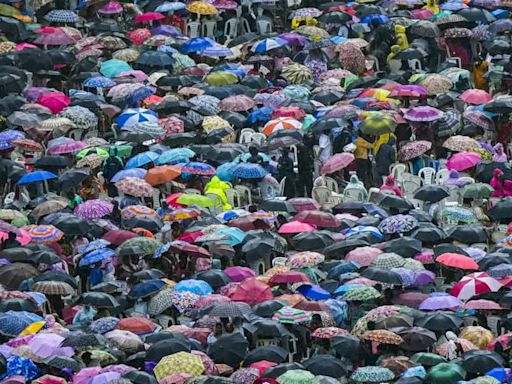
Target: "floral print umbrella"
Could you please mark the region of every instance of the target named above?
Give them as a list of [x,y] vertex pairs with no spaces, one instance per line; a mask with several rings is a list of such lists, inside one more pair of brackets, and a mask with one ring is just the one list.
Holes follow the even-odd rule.
[[408,232],[412,230],[417,227],[418,223],[416,219],[412,216],[408,215],[395,215],[389,217],[385,219],[380,223],[378,227],[382,234],[386,234],[403,233]]
[[412,159],[422,155],[431,149],[432,145],[431,141],[419,140],[417,141],[409,142],[405,144],[400,148],[399,153],[399,157],[404,161],[408,161]]
[[465,151],[469,151],[474,148],[480,148],[480,144],[476,140],[469,137],[465,136],[456,135],[448,138],[443,144],[443,148],[444,147],[450,150],[460,152]]
[[372,383],[385,382],[393,380],[395,376],[390,369],[376,366],[367,366],[363,367],[359,367],[351,376],[351,379],[358,382],[370,382]]
[[132,196],[139,197],[151,197],[153,194],[153,188],[150,184],[143,180],[138,178],[128,177],[121,180],[115,184],[119,191]]
[[401,344],[403,341],[402,337],[395,333],[387,330],[376,330],[368,331],[363,334],[363,339],[368,340],[374,341],[379,343],[397,345]]

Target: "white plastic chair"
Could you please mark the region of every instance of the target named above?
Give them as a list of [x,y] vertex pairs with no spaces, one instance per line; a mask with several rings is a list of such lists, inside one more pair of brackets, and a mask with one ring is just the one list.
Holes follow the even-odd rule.
[[439,185],[442,185],[449,177],[449,170],[445,168],[443,168],[438,171],[435,176],[435,183]]
[[216,32],[217,26],[217,22],[214,20],[204,20],[202,24],[202,35],[210,38],[214,37]]
[[199,190],[192,188],[188,188],[186,189],[185,189],[184,193],[190,194],[194,194],[201,195],[201,192]]
[[250,25],[248,21],[245,17],[241,17],[240,16],[239,21],[241,28],[241,33],[242,35],[247,34],[252,32]]
[[188,21],[186,24],[185,29],[185,33],[189,38],[199,37],[200,33],[201,25],[199,22],[195,21]]
[[161,207],[160,196],[160,190],[156,188],[153,188],[153,193],[152,197],[153,205],[153,209],[157,210],[156,209]]
[[343,201],[364,202],[365,202],[365,197],[363,193],[360,189],[356,188],[345,188],[344,192],[343,193]]
[[407,171],[407,167],[405,164],[399,163],[398,164],[394,164],[391,168],[390,173],[398,184],[400,185],[403,180],[403,174]]
[[213,206],[211,208],[210,206],[210,211],[218,213],[223,211],[223,205],[221,197],[217,194],[211,193],[207,193],[206,196],[207,197],[213,202]]
[[239,142],[239,143],[243,144],[250,143],[251,141],[251,136],[256,132],[251,128],[244,128],[240,131]]
[[84,131],[81,129],[74,129],[70,131],[69,130],[68,136],[74,140],[79,141],[83,138],[82,137]]
[[409,67],[414,71],[418,71],[422,72],[424,71],[422,65],[421,61],[418,59],[412,59],[408,60]]
[[292,145],[291,147],[290,145],[290,150],[292,154],[294,167],[297,167],[298,165],[298,150],[296,145]]
[[434,183],[434,180],[436,172],[434,168],[429,167],[425,167],[421,169],[420,169],[418,173],[418,177],[422,178],[423,184],[424,185],[429,185]]
[[237,37],[238,33],[238,20],[235,18],[229,18],[225,23],[223,32],[228,42],[232,40]]
[[339,188],[337,182],[333,178],[325,176],[324,178],[326,183],[327,188],[328,188],[333,192],[337,194],[339,194]]
[[331,195],[332,197],[332,191],[328,188],[324,186],[317,186],[312,189],[312,198],[316,201],[322,206],[326,206],[332,204]]
[[264,17],[265,18],[258,18],[256,21],[257,29],[259,34],[265,34],[272,33],[273,29],[272,21],[268,18]]
[[280,182],[279,185],[279,192],[280,196],[285,196],[285,189],[286,181],[286,177],[283,177]]
[[402,185],[402,189],[407,197],[412,197],[417,189],[421,187],[421,183],[417,178],[413,179],[404,180]]
[[247,202],[248,205],[252,205],[252,194],[251,190],[247,187],[242,185],[236,185],[234,189],[238,191],[242,205],[246,205],[243,203]]
[[228,203],[234,208],[238,208],[242,206],[241,204],[241,200],[239,192],[235,189],[231,188],[224,190]]
[[250,135],[250,141],[251,143],[255,143],[258,145],[263,145],[266,139],[266,136],[262,133],[257,132]]

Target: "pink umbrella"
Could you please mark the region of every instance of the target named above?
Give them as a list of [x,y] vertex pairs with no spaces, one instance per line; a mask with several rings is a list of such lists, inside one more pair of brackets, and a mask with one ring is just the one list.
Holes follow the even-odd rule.
[[73,44],[78,40],[71,36],[61,29],[56,28],[54,32],[48,33],[44,33],[36,39],[34,41],[35,44],[44,45],[53,45],[57,46],[62,45],[69,45]]
[[107,384],[113,381],[117,380],[121,378],[121,374],[117,372],[106,372],[95,376],[91,378],[88,384]]
[[16,51],[21,51],[25,49],[26,48],[36,48],[38,47],[34,45],[29,43],[20,43],[16,45]]
[[85,384],[93,377],[101,373],[101,367],[88,367],[82,369],[77,373],[73,376],[73,384]]
[[67,97],[64,93],[60,92],[50,92],[44,94],[38,98],[37,103],[48,108],[55,114],[59,113],[69,105],[71,101],[69,97]]
[[393,89],[389,95],[389,97],[393,98],[396,97],[412,97],[410,98],[416,97],[427,96],[427,92],[422,86],[416,85],[400,85]]
[[483,90],[477,89],[470,89],[465,91],[460,95],[460,99],[467,103],[472,104],[479,105],[484,104],[492,100],[492,99],[491,95],[487,92]]
[[[29,244],[32,239],[29,233],[24,229],[19,229],[20,234],[16,236],[16,241],[18,241],[21,245],[25,245]],[[4,232],[0,232],[0,243],[8,239],[8,233]]]
[[213,4],[217,9],[221,9],[232,10],[237,8],[238,7],[238,3],[236,1],[232,0],[215,0],[213,3]]
[[467,169],[471,168],[477,165],[481,160],[481,154],[474,152],[460,152],[451,156],[448,160],[446,165],[447,169],[451,170],[453,169],[459,171],[463,171]]
[[124,10],[122,6],[119,2],[115,1],[111,1],[105,5],[98,10],[98,13],[103,14],[115,14],[120,13]]
[[471,300],[466,303],[464,307],[465,309],[482,310],[499,310],[503,308],[497,303],[491,300],[479,299],[481,300]]
[[135,45],[142,45],[145,40],[152,36],[151,31],[147,28],[137,28],[128,33],[128,37],[134,44]]
[[344,152],[345,153],[339,153],[332,156],[326,160],[323,164],[321,168],[321,174],[325,175],[326,174],[330,174],[340,170],[344,168],[354,161],[355,158],[353,154]]
[[404,118],[411,121],[423,122],[427,122],[434,121],[442,117],[444,113],[442,111],[430,106],[418,106],[409,109],[404,115]]
[[312,231],[316,229],[316,226],[296,221],[294,221],[284,224],[280,227],[278,232],[284,234],[293,234]]
[[293,221],[299,221],[313,225],[323,227],[337,227],[341,224],[332,213],[315,210],[316,211],[311,210],[307,210],[301,212],[294,216]]
[[287,201],[299,212],[306,210],[317,210],[321,208],[320,204],[315,200],[311,198],[300,197],[294,198],[293,198]]
[[248,278],[253,277],[255,276],[255,272],[251,269],[250,268],[237,266],[238,267],[229,267],[224,270],[224,273],[234,282],[240,282]]
[[94,200],[89,200],[77,206],[74,211],[76,215],[88,220],[100,218],[109,214],[112,213],[114,206],[113,204],[105,200],[99,199],[92,199]]
[[137,70],[127,70],[129,71],[124,71],[118,74],[117,77],[128,77],[133,76],[138,82],[142,82],[148,79],[148,77],[143,71]]
[[73,140],[74,141],[66,142],[62,143],[54,146],[49,149],[49,153],[53,155],[56,155],[74,153],[80,151],[88,147],[89,146],[88,144],[81,141],[77,141]]
[[137,16],[134,20],[137,23],[151,22],[152,21],[161,20],[165,18],[163,14],[155,12],[148,12]]
[[376,248],[367,246],[365,247],[360,247],[353,250],[348,253],[345,257],[345,261],[351,261],[356,263],[364,267],[369,266],[374,260],[377,256],[383,253],[382,251]]

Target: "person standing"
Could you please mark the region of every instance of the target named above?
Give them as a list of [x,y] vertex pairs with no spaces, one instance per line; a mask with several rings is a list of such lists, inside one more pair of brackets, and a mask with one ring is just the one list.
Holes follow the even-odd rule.
[[115,197],[117,194],[117,189],[111,180],[117,172],[124,169],[124,165],[122,160],[117,154],[117,148],[111,146],[109,152],[109,157],[105,161],[103,169],[103,176],[107,182],[108,194],[111,197]]
[[296,190],[295,189],[295,176],[293,162],[289,155],[289,148],[282,148],[282,154],[278,162],[278,169],[280,178],[286,178],[285,181],[284,195],[288,198],[292,198],[295,197]]
[[354,153],[356,164],[356,171],[359,178],[364,184],[367,189],[371,186],[371,163],[369,159],[369,153],[373,146],[368,137],[364,137],[364,135],[360,135],[354,142],[356,149]]
[[377,174],[379,178],[378,182],[383,181],[385,181],[386,176],[388,176],[390,171],[390,166],[395,162],[396,158],[395,142],[395,138],[391,136],[388,141],[380,146],[378,151],[375,156],[376,170]]
[[298,175],[299,173],[298,182],[298,195],[307,197],[311,196],[311,192],[313,187],[314,159],[313,151],[312,150],[312,146],[307,143],[298,146]]

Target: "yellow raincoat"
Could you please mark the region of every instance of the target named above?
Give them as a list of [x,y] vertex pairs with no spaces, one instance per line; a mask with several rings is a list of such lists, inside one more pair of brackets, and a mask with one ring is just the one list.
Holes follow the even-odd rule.
[[211,193],[216,194],[220,197],[223,205],[223,209],[226,210],[232,209],[232,205],[228,204],[226,195],[224,191],[230,188],[228,184],[222,181],[215,175],[205,186],[204,190],[205,194]]
[[374,148],[373,146],[374,151],[374,155],[378,155],[377,154],[380,148],[380,146],[388,142],[391,137],[393,137],[396,141],[396,136],[392,133],[388,133],[380,135],[374,143]]
[[409,47],[408,40],[408,39],[405,32],[406,31],[405,27],[404,27],[400,25],[396,25],[395,28],[396,44],[401,48],[399,49],[403,50]]

